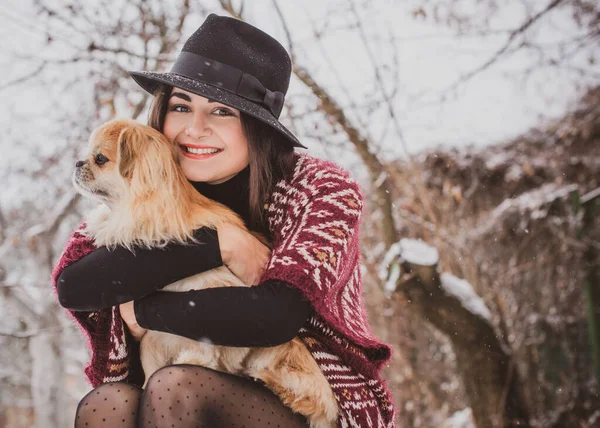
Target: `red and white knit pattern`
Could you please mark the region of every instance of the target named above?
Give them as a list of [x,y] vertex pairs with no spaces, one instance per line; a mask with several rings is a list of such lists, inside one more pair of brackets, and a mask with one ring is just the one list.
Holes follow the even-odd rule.
[[363,299],[360,261],[359,230],[362,212],[363,200],[359,187],[346,171],[332,163],[307,156],[299,156],[292,180],[279,182],[271,198],[271,203],[266,211],[273,239],[272,256],[262,280],[274,278],[289,282],[301,289],[328,325],[357,345],[362,346],[367,353],[368,361],[361,371],[366,370],[371,374],[378,373],[382,366],[389,358],[390,348],[375,339],[369,329]]
[[[300,330],[299,336],[307,346],[327,379],[339,404],[339,410],[338,427],[367,427],[390,428],[395,426],[395,417],[392,398],[383,381],[378,377],[370,379],[359,373],[340,357],[340,349],[344,349],[344,339],[335,335],[316,316],[311,318],[308,324]],[[323,332],[329,330],[328,336],[323,336]]]
[[108,359],[108,369],[101,383],[115,382],[124,380],[128,377],[129,371],[127,342],[124,326],[120,314],[119,307],[112,307],[112,313],[110,343],[111,344]]
[[[390,358],[390,348],[373,337],[368,326],[362,293],[360,266],[359,231],[363,203],[361,193],[355,181],[350,178],[347,172],[332,163],[303,155],[298,157],[293,177],[277,183],[266,212],[273,240],[272,256],[262,280],[274,278],[286,281],[300,288],[315,308],[315,314],[299,333],[331,385],[340,407],[339,427],[362,427],[392,428],[396,425],[392,398],[379,374],[382,367]],[[139,366],[139,359],[133,357],[131,337],[125,330],[117,307],[91,312],[70,312],[88,337],[92,358],[85,371],[93,387],[105,382],[120,380],[131,381],[130,373],[134,366]],[[75,232],[53,272],[54,283],[63,268],[94,250],[93,242],[79,232]]]

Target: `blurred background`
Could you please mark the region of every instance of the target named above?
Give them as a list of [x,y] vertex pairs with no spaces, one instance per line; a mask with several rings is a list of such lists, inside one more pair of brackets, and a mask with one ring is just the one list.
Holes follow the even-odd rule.
[[210,13],[234,16],[252,23],[277,38],[293,56],[294,71],[282,119],[309,148],[308,153],[339,162],[360,181],[367,203],[362,232],[365,298],[371,324],[377,336],[393,346],[394,358],[384,371],[398,408],[398,427],[486,428],[491,427],[600,427],[600,65],[600,3],[594,0],[251,0],[17,0],[0,2],[0,182],[0,427],[72,427],[76,404],[90,388],[81,372],[89,354],[80,331],[56,301],[49,276],[69,234],[90,207],[73,191],[70,176],[93,128],[113,117],[130,117],[146,123],[149,98],[128,76],[126,70],[168,70],[183,43]]

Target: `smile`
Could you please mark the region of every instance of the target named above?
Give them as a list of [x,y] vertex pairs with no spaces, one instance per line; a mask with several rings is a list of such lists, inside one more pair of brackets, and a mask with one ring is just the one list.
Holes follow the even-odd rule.
[[221,149],[213,148],[199,148],[181,145],[180,144],[180,149],[185,156],[190,158],[197,159],[204,159],[213,156],[223,151]]

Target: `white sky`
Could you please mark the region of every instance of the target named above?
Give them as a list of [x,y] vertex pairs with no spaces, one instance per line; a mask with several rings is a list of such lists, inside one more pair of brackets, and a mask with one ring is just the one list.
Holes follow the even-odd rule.
[[[506,36],[483,38],[479,37],[456,38],[449,29],[412,18],[411,12],[421,1],[386,1],[372,2],[373,7],[360,12],[368,38],[387,40],[391,30],[398,40],[396,44],[399,66],[399,92],[395,101],[396,112],[410,151],[415,152],[435,145],[460,146],[470,143],[477,145],[493,144],[515,136],[544,121],[558,116],[571,106],[576,98],[574,76],[542,69],[525,82],[522,77],[522,71],[532,60],[522,55],[506,58],[462,87],[445,102],[439,103],[439,93],[463,74],[483,64],[506,41]],[[362,94],[368,93],[373,84],[373,69],[356,31],[350,33],[341,31],[324,40],[324,48],[319,48],[311,43],[312,21],[324,26],[327,7],[341,3],[312,0],[304,2],[280,2],[294,38],[302,42],[301,61],[322,78],[332,82],[327,88],[343,101],[350,93],[354,102],[360,102]],[[532,27],[540,41],[547,43],[578,31],[566,14],[550,14],[543,25]],[[264,22],[263,28],[285,44],[285,35],[269,0],[252,2],[252,11],[256,21]],[[505,7],[501,16],[491,22],[492,28],[507,29],[518,27],[524,18],[524,11],[518,2],[512,2],[513,7]],[[389,64],[392,56],[388,43],[372,43],[371,48],[378,59]],[[390,131],[384,145],[392,151],[398,146],[395,133]],[[340,89],[332,75],[330,63],[344,82],[344,89]],[[372,135],[377,139],[384,124],[379,120]],[[536,10],[540,10],[548,2],[535,0]],[[388,76],[388,83],[391,88],[392,76]]]
[[[395,54],[399,65],[398,73],[384,72],[384,82],[389,91],[397,80],[398,92],[393,102],[397,119],[411,154],[441,144],[445,146],[488,145],[513,137],[551,118],[560,116],[577,98],[576,84],[584,82],[571,73],[541,69],[525,80],[522,72],[533,59],[522,55],[509,56],[451,94],[443,102],[439,101],[441,92],[462,75],[484,63],[506,40],[506,35],[490,37],[456,37],[449,28],[414,18],[410,13],[421,1],[373,0],[368,8],[357,6],[373,53],[382,64],[391,64]],[[363,103],[372,93],[374,86],[373,67],[356,30],[336,29],[353,19],[350,11],[328,19],[327,10],[338,10],[349,2],[337,0],[308,0],[297,2],[279,0],[279,4],[290,27],[298,63],[309,69],[315,78],[344,106]],[[66,41],[58,41],[49,48],[45,47],[44,22],[31,14],[31,0],[0,3],[0,89],[8,81],[31,72],[30,64],[15,59],[13,53],[39,52],[44,55],[57,58],[65,55],[61,50]],[[29,135],[37,135],[57,126],[51,119],[55,101],[65,96],[55,88],[26,84],[0,92],[5,102],[0,105],[0,122],[10,126],[15,117],[31,125]],[[403,152],[385,107],[380,106],[372,116],[348,110],[349,118],[392,156],[401,156]],[[246,1],[246,19],[276,37],[287,48],[287,39],[271,0]],[[565,13],[550,14],[533,29],[538,40],[549,43],[555,39],[579,31]],[[523,21],[523,2],[515,0],[490,25],[496,29],[513,29]],[[23,132],[11,128],[0,142],[2,152],[10,148],[16,166],[31,154],[31,148],[16,147],[12,139]],[[293,78],[287,99],[302,106],[299,96],[307,91]],[[313,26],[322,27],[328,22],[331,31],[317,44],[313,36]],[[320,155],[322,149],[300,129],[299,136],[314,154]],[[58,141],[48,145],[37,143],[36,154],[45,155],[62,143]],[[186,37],[202,22],[190,19],[184,32]],[[58,80],[75,68],[65,68],[53,77]],[[86,107],[72,103],[66,107],[75,113]],[[548,2],[527,1],[538,11]],[[81,40],[64,32],[62,37],[78,44]],[[397,40],[392,49],[387,41],[391,32]],[[79,96],[86,88],[77,88]],[[467,7],[472,0],[463,0]]]

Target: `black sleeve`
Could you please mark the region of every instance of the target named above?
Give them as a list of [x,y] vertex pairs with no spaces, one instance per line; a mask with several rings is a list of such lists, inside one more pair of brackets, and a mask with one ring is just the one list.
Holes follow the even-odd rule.
[[256,286],[250,287],[229,287],[183,292],[158,291],[133,303],[138,324],[144,328],[166,332],[196,340],[209,342],[217,345],[239,347],[264,347],[275,346],[289,341],[295,337],[312,312],[312,307],[297,288],[285,282],[276,280],[268,280]]
[[170,244],[163,248],[146,249],[134,246],[134,253],[121,246],[111,251],[105,247],[100,247],[84,257],[68,266],[62,271],[57,280],[57,291],[59,302],[63,307],[76,311],[91,311],[113,306],[145,296],[178,280],[221,266],[222,262],[217,231],[210,228],[202,228],[195,231],[194,236],[199,243],[181,244]]

